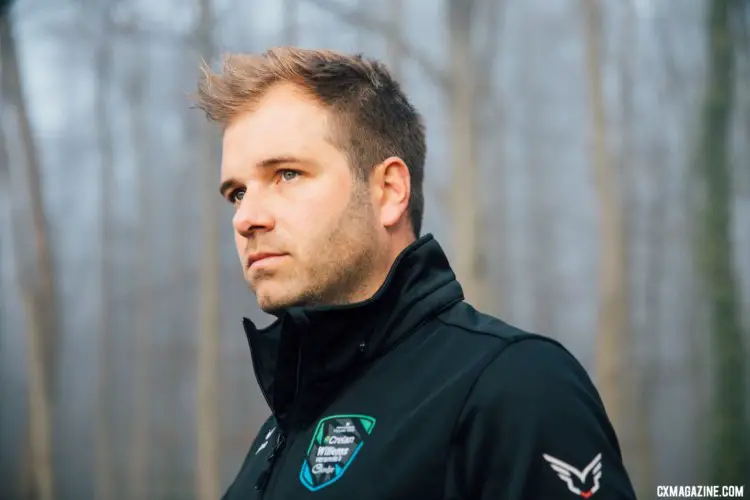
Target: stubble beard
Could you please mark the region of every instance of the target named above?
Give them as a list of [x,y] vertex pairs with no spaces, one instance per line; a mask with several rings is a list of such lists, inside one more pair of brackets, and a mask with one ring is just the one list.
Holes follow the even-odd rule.
[[[308,258],[301,269],[297,269],[293,276],[289,277],[290,288],[296,292],[276,299],[266,296],[262,301],[262,308],[265,312],[277,316],[287,308],[297,306],[339,305],[352,303],[370,288],[385,253],[377,239],[374,212],[367,187],[358,184],[353,187],[349,202],[336,223],[331,225],[307,247]],[[273,276],[262,277],[257,275],[257,279],[274,279]]]

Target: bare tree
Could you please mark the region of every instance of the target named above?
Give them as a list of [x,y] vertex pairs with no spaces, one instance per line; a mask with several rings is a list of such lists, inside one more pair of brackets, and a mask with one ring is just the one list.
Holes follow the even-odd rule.
[[525,201],[530,219],[529,229],[532,237],[528,273],[533,294],[533,325],[536,330],[548,334],[553,332],[556,303],[555,298],[555,274],[554,221],[555,215],[551,205],[553,179],[548,168],[546,150],[548,146],[546,120],[547,109],[543,94],[545,82],[537,72],[539,56],[542,52],[541,40],[537,33],[529,32],[525,44],[525,56],[522,63],[521,76],[524,98],[523,128],[524,160],[524,170],[532,182],[534,195],[526,197]]
[[[392,44],[393,50],[399,50],[403,61],[413,62],[420,69],[433,85],[443,92],[449,94],[453,86],[453,68],[446,69],[435,63],[427,55],[411,44],[402,36],[393,36],[394,31],[390,22],[381,20],[376,16],[370,15],[367,7],[372,4],[360,0],[357,10],[347,7],[337,0],[307,0],[307,2],[324,10],[341,21],[357,28],[363,32],[372,32],[384,37],[391,37],[388,43]],[[473,92],[480,95],[484,98],[491,94],[491,88],[490,81],[495,54],[488,53],[479,64],[471,64],[480,76],[473,79],[477,80],[477,87]],[[493,98],[489,98],[484,101],[485,110],[493,122],[500,122],[502,115],[498,100]],[[499,22],[502,11],[501,3],[495,2],[489,10],[490,14],[487,19],[490,28],[495,25],[495,21]],[[477,10],[475,4],[476,0],[470,0],[467,6],[473,12]],[[362,36],[359,41],[360,46],[364,45],[365,36]]]
[[299,0],[284,0],[283,7],[283,37],[284,43],[293,46],[299,43]]
[[606,114],[602,74],[600,49],[603,45],[601,6],[599,0],[583,0],[586,49],[586,59],[593,140],[592,157],[600,215],[599,231],[601,240],[601,250],[599,268],[599,286],[600,302],[597,326],[596,370],[603,399],[614,426],[623,435],[626,431],[625,413],[627,406],[625,394],[627,387],[624,383],[627,376],[624,366],[629,360],[627,337],[629,333],[628,320],[627,244],[622,204],[620,199],[617,174],[607,141]]
[[[57,323],[54,278],[40,176],[40,167],[31,125],[26,107],[13,30],[12,16],[7,14],[0,17],[0,67],[2,71],[1,93],[3,98],[3,114],[9,113],[14,119],[19,129],[22,162],[13,162],[19,166],[11,172],[11,178],[26,197],[23,203],[29,203],[34,242],[29,246],[24,218],[16,209],[12,211],[11,221],[13,226],[14,243],[21,297],[27,324],[28,351],[29,415],[29,471],[32,477],[30,496],[43,500],[51,500],[55,495],[53,468],[51,452],[52,393],[57,347]],[[0,146],[1,162],[10,165],[7,143],[3,135]],[[33,255],[33,264],[28,262],[23,256]]]
[[[199,500],[212,500],[218,498],[220,493],[219,456],[220,433],[218,407],[220,323],[220,264],[218,199],[216,195],[218,153],[215,148],[216,142],[205,123],[199,141],[199,167],[201,171],[202,227],[203,254],[200,268],[201,292],[200,324],[198,353],[197,442],[197,496]],[[216,52],[213,39],[214,15],[211,0],[200,0],[200,15],[197,27],[200,50],[204,59],[211,62]]]
[[480,196],[477,181],[477,171],[478,167],[476,105],[477,85],[475,60],[471,40],[471,29],[474,10],[476,6],[475,0],[448,0],[449,69],[450,83],[448,96],[451,130],[452,199],[454,260],[454,269],[464,289],[467,299],[482,310],[485,297],[484,291],[486,271],[480,268],[479,225]]
[[[638,367],[628,386],[622,388],[633,403],[632,420],[633,441],[631,447],[632,454],[625,457],[627,466],[634,471],[633,478],[639,498],[648,498],[656,486],[654,479],[654,451],[651,431],[654,397],[657,380],[656,362],[659,344],[654,338],[659,335],[660,298],[658,292],[663,277],[664,233],[666,223],[664,219],[666,194],[660,190],[667,185],[667,165],[663,156],[663,137],[651,137],[649,162],[654,180],[653,185],[659,192],[641,212],[637,197],[637,185],[636,181],[640,156],[636,141],[635,106],[633,95],[638,81],[635,76],[636,59],[640,56],[638,50],[636,7],[633,0],[620,3],[623,10],[619,48],[620,104],[621,111],[619,133],[621,139],[619,153],[617,160],[618,178],[625,191],[622,202],[625,215],[623,226],[629,235],[627,255],[628,268],[632,274],[638,265],[634,243],[641,229],[650,248],[643,266],[646,270],[643,288],[636,288],[637,280],[630,280],[628,294],[632,299],[628,313],[630,325],[639,325],[632,333],[633,362],[631,366]],[[645,299],[638,303],[638,296]],[[642,309],[642,316],[636,315]]]
[[[359,52],[363,52],[367,49],[368,35],[369,35],[368,30],[360,27],[357,31],[357,48]],[[361,17],[365,18],[369,17],[368,14],[368,7],[372,5],[369,0],[358,0],[357,5],[357,10],[361,15]],[[315,4],[321,7],[325,7],[320,4]]]
[[[646,225],[644,237],[648,248],[645,266],[644,302],[645,308],[636,349],[634,351],[635,364],[637,375],[634,382],[634,406],[636,411],[634,418],[634,451],[633,462],[636,473],[636,487],[640,497],[644,497],[654,490],[655,485],[654,472],[654,446],[651,427],[653,411],[660,380],[659,364],[660,354],[660,333],[662,328],[663,301],[659,293],[662,282],[665,278],[666,239],[665,234],[666,229],[667,195],[659,190],[651,199],[643,218]],[[667,161],[663,145],[653,145],[649,154],[650,164],[654,166],[654,179],[663,179],[665,183],[656,180],[653,186],[666,186],[667,173]]]
[[29,197],[31,222],[34,231],[35,265],[38,269],[37,284],[40,304],[45,312],[40,319],[43,328],[44,344],[42,348],[44,355],[43,359],[47,368],[47,384],[53,397],[55,393],[54,381],[56,377],[59,339],[59,318],[55,282],[55,275],[43,200],[38,153],[26,105],[25,98],[22,94],[23,85],[19,70],[11,15],[7,15],[3,17],[2,45],[6,48],[2,51],[5,58],[2,66],[6,78],[8,102],[15,104],[22,142],[23,152],[27,166],[26,181]]
[[138,246],[136,253],[136,304],[134,341],[133,400],[132,442],[130,472],[131,498],[147,498],[149,489],[150,451],[151,438],[149,413],[150,409],[152,310],[152,277],[150,268],[151,244],[149,235],[151,207],[149,178],[152,168],[148,162],[149,141],[147,116],[144,101],[144,95],[147,82],[143,67],[146,63],[147,51],[132,56],[132,67],[126,83],[126,90],[131,108],[130,125],[137,170]]
[[[352,9],[345,6],[336,0],[306,0],[311,4],[315,5],[344,22],[365,31],[369,31],[386,37],[393,33],[389,23],[382,21],[375,16],[370,16],[365,8],[371,4],[361,1],[359,9]],[[404,59],[409,59],[417,64],[431,81],[441,89],[447,91],[451,85],[449,74],[427,56],[409,43],[401,36],[392,41],[402,51]]]
[[[650,343],[643,348],[654,361],[649,365],[642,364],[639,374],[643,384],[648,384],[640,398],[654,401],[663,389],[658,385],[668,381],[667,372],[674,372],[674,368],[665,368],[659,350],[652,347],[659,342],[659,336],[668,334],[677,319],[675,312],[682,312],[691,326],[683,335],[688,347],[688,355],[685,361],[687,374],[686,381],[696,403],[692,416],[693,440],[690,461],[696,471],[707,469],[709,453],[706,444],[710,422],[708,399],[710,390],[709,357],[706,351],[705,323],[706,309],[700,297],[697,272],[693,265],[688,271],[687,281],[677,299],[661,292],[661,283],[675,277],[669,269],[677,259],[674,250],[673,238],[690,240],[680,232],[675,234],[673,222],[682,213],[690,213],[695,193],[695,176],[686,176],[681,163],[669,159],[675,154],[670,149],[668,136],[651,135],[649,165],[653,180],[649,182],[653,190],[652,199],[645,208],[645,234],[649,250],[644,289],[644,333]],[[650,20],[651,51],[656,55],[654,63],[663,75],[657,89],[657,98],[662,108],[657,111],[661,117],[679,121],[680,110],[694,108],[692,93],[685,82],[696,79],[680,60],[676,41],[682,38],[678,23],[670,22],[671,18],[681,16],[679,9],[672,11],[675,16],[658,16]],[[686,233],[692,232],[693,221],[687,221]],[[639,10],[648,3],[635,2]],[[700,124],[690,124],[690,130]],[[643,412],[644,406],[636,406]],[[674,33],[676,25],[679,33]]]
[[396,80],[401,80],[403,63],[402,52],[397,42],[402,37],[401,30],[401,20],[403,16],[403,0],[388,0],[387,14],[389,18],[388,23],[392,34],[386,38],[387,49],[386,47],[389,68]]
[[699,261],[707,294],[710,327],[714,359],[714,412],[712,422],[713,429],[712,482],[719,484],[740,484],[746,480],[750,464],[745,397],[745,352],[739,306],[739,292],[734,266],[733,243],[731,235],[732,221],[732,174],[729,147],[734,99],[734,76],[735,50],[731,27],[731,21],[741,3],[733,0],[711,0],[707,10],[706,27],[708,35],[708,53],[707,81],[702,111],[702,125],[698,155],[698,172],[705,197],[700,210],[700,234],[697,241]]
[[[506,178],[504,112],[501,93],[495,86],[495,69],[499,62],[501,28],[506,4],[505,0],[485,0],[478,3],[474,17],[484,25],[485,39],[478,55],[476,67],[477,91],[476,102],[486,104],[479,109],[475,104],[475,110],[480,130],[477,142],[485,147],[484,153],[485,157],[494,159],[485,163],[492,168],[484,171],[491,176],[492,182],[488,185],[483,183],[484,188],[491,189],[492,206],[479,211],[479,224],[477,266],[487,276],[485,292],[489,298],[482,304],[485,312],[497,315],[505,315],[505,289],[508,279],[507,243],[504,238],[493,239],[492,235],[506,235],[507,206],[503,194]],[[490,261],[493,269],[499,278],[497,284],[489,279]]]
[[112,171],[114,158],[112,138],[109,132],[111,121],[110,104],[107,96],[111,75],[112,44],[109,38],[112,26],[110,9],[113,7],[111,2],[104,2],[100,9],[101,39],[97,47],[95,63],[95,69],[97,77],[97,91],[95,105],[95,119],[100,160],[100,204],[99,209],[100,225],[99,243],[100,247],[99,278],[99,297],[101,302],[99,306],[98,329],[99,360],[97,379],[97,410],[95,431],[96,459],[97,470],[95,483],[96,499],[109,500],[115,497],[112,457],[113,448],[110,439],[110,421],[109,414],[111,403],[110,388],[109,384],[111,371],[110,363],[111,347],[110,316],[110,268],[112,261],[109,256],[111,251],[109,225],[111,221],[109,192],[112,185]]

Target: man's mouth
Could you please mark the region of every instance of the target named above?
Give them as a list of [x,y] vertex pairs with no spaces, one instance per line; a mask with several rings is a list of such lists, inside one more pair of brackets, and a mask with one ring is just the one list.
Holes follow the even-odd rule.
[[248,268],[262,264],[266,264],[278,259],[284,256],[286,254],[280,253],[261,252],[259,253],[252,254],[248,256],[247,263]]

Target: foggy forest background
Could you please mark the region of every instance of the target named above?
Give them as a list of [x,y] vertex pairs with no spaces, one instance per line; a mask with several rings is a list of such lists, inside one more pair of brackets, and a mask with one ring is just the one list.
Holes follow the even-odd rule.
[[433,233],[446,250],[471,304],[518,326],[561,340],[587,368],[604,397],[640,499],[654,498],[657,484],[744,484],[750,488],[750,108],[750,1],[744,0],[160,0],[18,0],[0,19],[0,499],[217,499],[232,480],[268,410],[256,386],[241,317],[268,324],[243,280],[231,235],[231,209],[217,195],[221,139],[187,97],[195,91],[201,57],[215,65],[226,51],[257,51],[283,44],[357,51],[385,60],[401,81],[428,124],[425,231]]

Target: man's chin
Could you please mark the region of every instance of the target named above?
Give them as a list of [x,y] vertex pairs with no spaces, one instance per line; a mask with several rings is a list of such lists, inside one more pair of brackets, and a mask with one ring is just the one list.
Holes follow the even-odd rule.
[[255,292],[256,297],[259,308],[264,312],[278,317],[284,310],[294,306],[300,305],[300,302],[295,294],[290,294],[288,290],[272,290],[264,284],[259,287]]
[[265,313],[272,316],[277,317],[281,317],[285,310],[289,308],[273,304],[270,305],[266,304],[260,304],[259,302],[260,309]]

